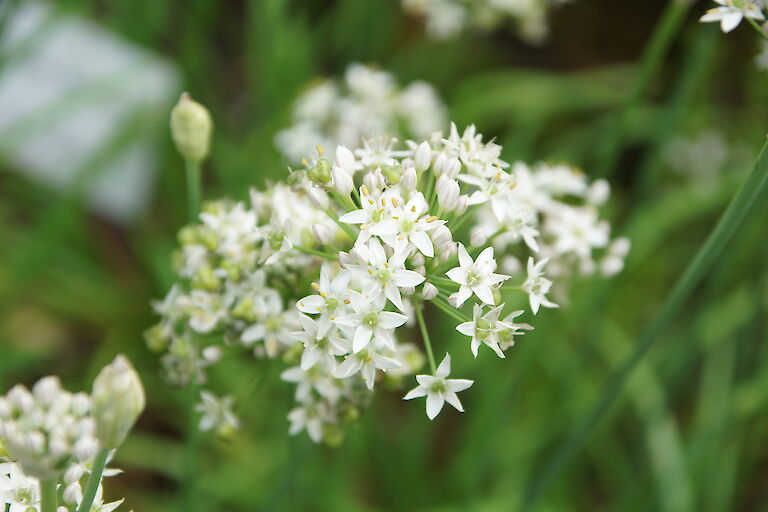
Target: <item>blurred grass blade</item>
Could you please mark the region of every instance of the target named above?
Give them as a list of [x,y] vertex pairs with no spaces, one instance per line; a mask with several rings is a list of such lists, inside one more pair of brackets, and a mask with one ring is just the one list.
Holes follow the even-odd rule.
[[707,272],[718,258],[757,200],[768,192],[768,142],[761,151],[754,169],[732,201],[718,223],[652,319],[634,351],[612,375],[605,385],[603,394],[591,412],[576,430],[572,437],[554,455],[528,489],[521,503],[520,510],[528,510],[537,500],[563,467],[587,440],[592,431],[620,394],[631,372],[648,351],[669,322],[678,312],[693,290],[702,280]]
[[684,20],[691,2],[684,0],[675,0],[668,3],[659,22],[656,27],[646,48],[643,55],[638,76],[634,82],[625,103],[616,116],[608,119],[603,133],[602,142],[597,148],[595,171],[595,177],[606,177],[613,171],[620,152],[621,142],[628,118],[648,88],[654,76],[658,74],[673,40]]

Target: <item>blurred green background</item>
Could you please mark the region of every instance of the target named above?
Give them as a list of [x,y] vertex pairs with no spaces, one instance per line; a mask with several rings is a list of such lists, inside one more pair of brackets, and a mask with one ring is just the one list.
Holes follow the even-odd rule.
[[[610,180],[613,191],[608,213],[615,234],[631,237],[633,247],[624,272],[611,280],[594,279],[574,284],[570,307],[540,312],[534,330],[502,361],[485,352],[474,361],[467,350],[452,350],[464,375],[479,382],[463,399],[467,414],[445,414],[430,424],[420,406],[402,404],[400,393],[378,393],[373,405],[337,450],[312,444],[305,436],[288,437],[285,417],[292,404],[292,387],[279,381],[280,362],[237,360],[212,375],[220,389],[234,389],[245,428],[226,445],[204,435],[199,441],[198,467],[190,469],[184,446],[184,395],[163,383],[157,358],[146,348],[141,333],[154,322],[148,301],[163,296],[173,280],[170,256],[185,215],[183,165],[164,126],[138,118],[130,129],[149,132],[160,145],[160,174],[148,208],[133,224],[119,224],[89,211],[76,184],[60,194],[19,174],[3,146],[0,174],[0,390],[56,372],[70,389],[84,389],[102,365],[120,351],[133,359],[148,389],[149,407],[116,460],[126,474],[107,481],[107,497],[127,497],[127,508],[139,511],[256,511],[513,510],[603,393],[607,377],[632,350],[651,317],[747,175],[765,138],[768,101],[765,72],[753,66],[759,38],[746,27],[728,35],[696,21],[711,2],[576,0],[553,13],[550,38],[540,47],[528,46],[505,30],[437,42],[425,39],[420,21],[405,16],[397,0],[58,0],[56,9],[83,17],[173,62],[181,72],[181,87],[210,108],[216,123],[212,156],[204,171],[205,197],[247,197],[247,187],[284,176],[286,166],[273,147],[273,133],[289,124],[291,101],[317,76],[339,76],[350,62],[372,63],[393,72],[401,83],[423,78],[437,87],[459,127],[470,122],[505,146],[505,160],[565,160]],[[768,205],[756,207],[721,258],[631,376],[617,401],[570,463],[544,491],[534,511],[768,511]],[[92,179],[122,144],[116,136],[82,170],[82,180]],[[437,345],[458,347],[464,344],[433,314]],[[693,144],[705,133],[724,145],[724,157],[701,156],[712,143]],[[1,52],[0,82],[10,62],[24,60],[24,54]],[[6,27],[19,3],[10,2],[0,21]],[[194,478],[197,488],[191,499],[184,479]],[[36,113],[41,119],[62,114],[53,109]],[[141,74],[128,74],[120,80],[141,82]]]

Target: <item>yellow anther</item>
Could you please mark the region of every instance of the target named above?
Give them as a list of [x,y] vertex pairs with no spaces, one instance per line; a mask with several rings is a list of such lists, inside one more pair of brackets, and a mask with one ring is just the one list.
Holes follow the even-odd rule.
[[311,286],[316,292],[320,288],[318,283],[314,282],[313,283],[312,281]]
[[319,294],[323,299],[327,298],[327,294],[326,293],[321,291]]
[[344,304],[349,304],[351,302],[350,299],[346,299],[342,302],[344,302]]
[[322,146],[318,144],[316,147],[316,148],[318,155],[322,156],[324,154],[324,150]]
[[362,185],[361,188],[362,193],[366,196],[370,194],[370,193],[366,186],[364,185]]
[[301,163],[304,167],[309,167],[309,164],[306,158],[302,158]]

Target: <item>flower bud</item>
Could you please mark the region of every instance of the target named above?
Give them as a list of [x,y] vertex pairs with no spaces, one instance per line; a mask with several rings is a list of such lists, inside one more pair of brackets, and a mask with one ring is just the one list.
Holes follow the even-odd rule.
[[460,188],[458,184],[455,180],[448,178],[444,175],[438,177],[436,189],[437,187],[438,202],[441,208],[449,212],[454,210],[458,205],[458,201],[460,194]]
[[333,185],[336,191],[343,196],[348,196],[354,187],[353,179],[351,174],[341,167],[335,167],[332,171],[331,176],[332,174]]
[[111,364],[103,368],[94,381],[92,394],[93,406],[93,415],[96,421],[97,437],[105,449],[115,449],[122,443],[145,406],[145,396],[143,387],[138,375],[126,357],[119,355]]
[[415,254],[410,257],[411,264],[414,266],[421,266],[425,265],[425,259],[424,255],[420,252],[416,252]]
[[443,174],[443,170],[448,160],[447,154],[443,153],[439,153],[435,159],[433,167],[433,173],[438,177]]
[[187,93],[183,93],[171,113],[170,125],[172,137],[179,152],[185,160],[196,163],[202,162],[207,156],[209,152],[210,140],[213,124],[208,110],[202,105],[194,101]]
[[310,201],[315,207],[321,210],[326,210],[329,206],[329,200],[327,194],[321,188],[314,186],[310,186],[308,189],[307,194]]
[[333,235],[331,228],[329,226],[321,224],[314,224],[312,227],[312,232],[319,244],[323,245],[327,245],[331,243]]
[[372,172],[369,172],[364,176],[363,181],[364,185],[371,191],[379,191],[383,189],[386,184],[383,176],[380,170],[378,169]]
[[417,175],[415,167],[407,167],[403,173],[400,181],[400,185],[402,189],[406,192],[412,191],[416,188],[417,182]]
[[356,161],[354,155],[351,150],[350,150],[344,146],[337,146],[336,151],[336,162],[338,165],[340,167],[350,175],[353,175],[356,169]]
[[461,168],[461,163],[458,158],[453,158],[449,159],[446,163],[443,168],[443,175],[444,175],[450,178],[456,178]]
[[80,464],[71,464],[65,472],[63,476],[63,480],[66,485],[71,484],[77,482],[81,479],[84,474],[84,467]]
[[425,141],[420,144],[415,152],[414,157],[414,164],[417,171],[421,172],[429,168],[431,164],[432,156],[432,150],[428,142]]
[[468,205],[469,196],[465,195],[461,195],[458,199],[457,205],[453,212],[458,216],[466,212]]
[[435,298],[438,294],[438,289],[432,284],[427,282],[423,285],[422,296],[424,300],[431,300]]
[[610,194],[610,186],[606,180],[601,179],[594,182],[586,191],[586,201],[593,205],[600,206],[606,202]]
[[66,486],[63,492],[62,497],[64,503],[68,505],[76,505],[82,500],[83,496],[81,487],[79,483],[72,483]]
[[447,243],[452,241],[452,235],[450,231],[447,226],[443,224],[435,228],[431,232],[431,237],[435,246],[439,247]]
[[473,247],[479,247],[485,245],[488,239],[488,236],[485,230],[481,227],[477,227],[472,230],[470,237],[470,245]]
[[347,252],[341,251],[343,252],[339,252],[339,263],[341,266],[345,266],[355,264],[354,258]]

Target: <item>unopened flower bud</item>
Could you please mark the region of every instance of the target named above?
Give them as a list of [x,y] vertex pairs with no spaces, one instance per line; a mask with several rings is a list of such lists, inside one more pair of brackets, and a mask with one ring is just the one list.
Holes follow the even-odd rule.
[[431,237],[433,242],[436,247],[440,247],[445,244],[452,241],[452,235],[449,229],[444,224],[434,228],[431,232]]
[[470,245],[473,247],[479,247],[485,245],[488,239],[488,236],[485,230],[481,227],[477,227],[472,230],[470,237]]
[[320,187],[314,186],[310,186],[308,189],[307,194],[310,201],[315,207],[321,210],[326,210],[329,206],[329,202],[328,195]]
[[77,483],[72,483],[66,486],[62,495],[62,498],[65,504],[70,505],[77,505],[81,501],[83,496],[81,486]]
[[452,259],[457,253],[457,244],[453,242],[446,242],[442,247],[442,248],[439,252],[439,257],[441,262],[446,262]]
[[455,180],[442,175],[438,178],[436,188],[440,207],[449,212],[454,210],[458,205],[458,201],[460,194],[460,188],[458,184]]
[[210,140],[213,124],[208,110],[202,105],[194,101],[187,93],[183,93],[171,113],[170,127],[173,140],[179,152],[185,160],[196,163],[202,162],[207,156],[209,152]]
[[415,167],[407,167],[403,173],[400,182],[400,186],[404,191],[409,192],[415,189],[417,184],[417,175]]
[[356,169],[356,162],[355,157],[351,150],[344,146],[337,146],[336,151],[336,163],[350,175],[353,175]]
[[413,266],[423,266],[425,263],[425,259],[424,255],[420,252],[417,252],[409,258]]
[[342,266],[350,265],[355,263],[353,257],[347,252],[341,251],[343,252],[339,252],[339,264]]
[[122,443],[138,417],[145,407],[145,395],[143,387],[138,375],[126,357],[119,355],[111,364],[103,368],[94,381],[92,394],[93,406],[93,415],[96,420],[97,437],[105,449],[115,449]]
[[63,480],[66,485],[71,484],[79,481],[82,477],[84,473],[84,467],[80,464],[72,464],[65,472],[63,476]]
[[587,202],[596,206],[600,206],[606,202],[610,194],[610,187],[608,182],[602,178],[594,182],[587,190],[586,197]]
[[461,163],[458,158],[454,157],[454,158],[449,159],[446,163],[443,168],[443,175],[444,175],[450,178],[456,178],[461,168]]
[[455,292],[449,296],[447,301],[450,306],[456,308],[458,307],[458,292]]
[[417,149],[414,155],[414,163],[416,170],[420,172],[425,170],[429,168],[431,164],[432,156],[432,150],[428,142],[425,141],[420,144]]
[[423,287],[422,296],[424,300],[431,300],[435,298],[438,294],[438,290],[432,283],[426,282]]
[[341,167],[335,167],[332,171],[333,186],[338,193],[343,196],[348,196],[354,187],[352,175],[347,171]]
[[443,174],[443,170],[448,160],[447,154],[443,153],[439,153],[435,159],[433,167],[433,173],[438,177]]
[[454,210],[455,215],[461,215],[466,212],[469,204],[468,202],[469,198],[467,195],[461,195],[458,199],[456,208]]
[[383,176],[380,170],[378,169],[372,172],[369,172],[364,176],[363,181],[364,185],[371,191],[379,191],[384,188],[386,184]]
[[321,245],[327,245],[331,243],[333,235],[331,228],[329,226],[322,224],[314,224],[312,227],[312,231],[315,238]]

